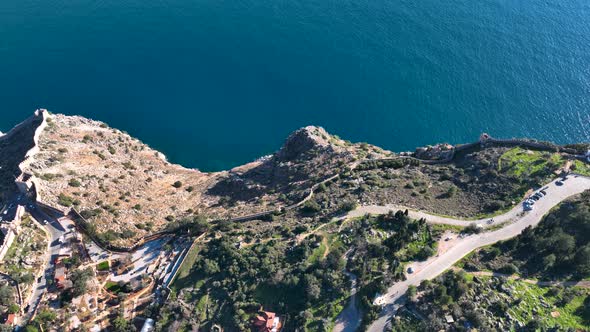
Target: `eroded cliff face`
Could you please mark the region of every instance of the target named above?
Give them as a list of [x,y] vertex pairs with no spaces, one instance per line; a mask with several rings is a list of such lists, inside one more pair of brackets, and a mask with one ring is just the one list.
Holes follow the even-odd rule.
[[27,159],[27,154],[35,145],[34,137],[36,131],[42,123],[43,119],[40,111],[16,126],[10,131],[4,135],[0,136],[0,198],[2,200],[10,195],[16,190],[15,181],[21,174],[20,164]]

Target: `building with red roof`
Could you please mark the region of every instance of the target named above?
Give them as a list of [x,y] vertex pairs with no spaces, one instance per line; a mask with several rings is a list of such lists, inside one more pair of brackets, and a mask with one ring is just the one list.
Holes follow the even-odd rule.
[[12,313],[10,314],[8,314],[4,322],[4,324],[10,326],[14,326],[16,323],[16,315]]
[[280,317],[276,315],[276,314],[272,312],[263,311],[253,319],[253,324],[259,331],[264,332],[278,332],[281,327]]

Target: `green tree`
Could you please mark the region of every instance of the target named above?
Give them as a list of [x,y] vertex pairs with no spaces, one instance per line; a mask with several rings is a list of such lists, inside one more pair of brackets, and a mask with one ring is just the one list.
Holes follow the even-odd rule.
[[590,273],[590,245],[586,244],[588,245],[582,246],[584,247],[579,248],[575,255],[574,260],[577,272],[584,276],[588,276]]
[[88,268],[84,270],[77,270],[79,269],[74,270],[71,274],[70,279],[73,285],[72,290],[72,294],[74,297],[79,296],[85,293],[87,289],[87,283],[88,279],[92,276],[93,272],[92,273],[92,268]]
[[8,306],[8,313],[16,314],[17,313],[20,311],[20,307],[17,304],[13,303]]
[[552,269],[556,261],[556,257],[554,254],[550,254],[544,257],[542,262],[545,270],[549,270]]
[[556,252],[562,255],[568,255],[572,253],[574,251],[575,247],[575,238],[572,236],[568,234],[564,233],[559,233],[554,239],[554,248]]
[[133,331],[133,327],[129,322],[127,319],[125,319],[123,315],[119,315],[118,317],[113,320],[113,330],[116,332],[124,332]]
[[6,306],[13,302],[14,300],[14,293],[13,288],[6,284],[1,286],[0,287],[0,304]]
[[309,300],[310,298],[311,302],[313,302],[317,301],[320,297],[321,292],[321,288],[318,280],[315,276],[311,275],[307,275],[305,279],[306,285],[306,292]]

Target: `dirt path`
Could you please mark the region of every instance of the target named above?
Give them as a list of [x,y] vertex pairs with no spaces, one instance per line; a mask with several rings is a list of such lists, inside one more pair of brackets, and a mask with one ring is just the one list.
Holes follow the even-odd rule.
[[326,249],[323,254],[322,256],[322,260],[326,258],[330,251],[330,244],[328,240],[328,238],[324,232],[322,240],[322,244],[324,244]]

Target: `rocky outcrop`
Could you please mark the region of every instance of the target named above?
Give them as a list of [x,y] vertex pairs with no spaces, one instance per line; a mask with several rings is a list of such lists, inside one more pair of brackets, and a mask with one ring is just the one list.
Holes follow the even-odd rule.
[[291,161],[305,156],[308,152],[329,149],[333,150],[335,147],[330,141],[333,137],[322,128],[313,126],[307,126],[296,131],[289,136],[280,150],[276,154],[276,158],[281,161]]
[[438,144],[433,146],[421,147],[416,149],[414,153],[414,157],[423,160],[449,160],[452,158],[453,152],[454,147],[452,145],[444,143],[445,144]]

